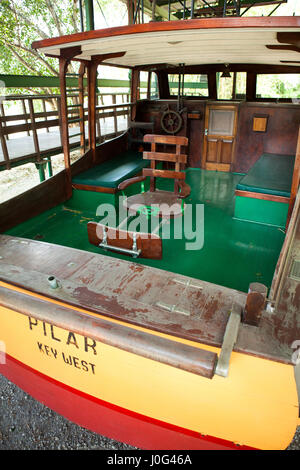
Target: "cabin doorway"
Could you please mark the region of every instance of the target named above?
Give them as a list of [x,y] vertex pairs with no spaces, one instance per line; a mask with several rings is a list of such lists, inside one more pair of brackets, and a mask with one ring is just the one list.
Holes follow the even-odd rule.
[[205,169],[209,170],[230,172],[232,162],[233,164],[235,142],[237,123],[237,110],[236,106],[218,105],[207,105],[205,117],[205,129],[203,155],[202,166]]

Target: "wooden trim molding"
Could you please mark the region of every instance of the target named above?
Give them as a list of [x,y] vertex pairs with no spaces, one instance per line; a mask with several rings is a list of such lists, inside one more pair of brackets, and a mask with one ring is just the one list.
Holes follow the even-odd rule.
[[300,28],[300,17],[295,16],[291,16],[277,17],[252,17],[212,18],[203,18],[201,19],[159,22],[154,22],[135,25],[122,26],[97,30],[93,30],[54,38],[50,38],[33,42],[32,46],[34,49],[52,47],[79,41],[119,36],[123,35],[164,31],[204,29],[235,28]]
[[265,193],[260,193],[248,191],[238,190],[236,190],[235,193],[236,196],[252,198],[256,199],[267,200],[276,202],[280,202],[289,204],[290,200],[290,198],[281,196],[267,194]]
[[99,192],[104,193],[115,194],[117,190],[117,188],[104,187],[100,186],[96,186],[80,184],[74,184],[73,182],[72,187],[75,189],[89,191]]

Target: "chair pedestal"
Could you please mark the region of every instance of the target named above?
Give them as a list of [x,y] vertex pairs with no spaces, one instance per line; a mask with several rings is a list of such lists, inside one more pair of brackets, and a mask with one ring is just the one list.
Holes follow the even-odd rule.
[[153,192],[146,192],[128,197],[124,200],[123,205],[128,210],[131,215],[142,213],[149,216],[151,215],[163,218],[172,218],[182,216],[183,211],[185,206],[182,200],[176,195],[167,191],[157,190]]

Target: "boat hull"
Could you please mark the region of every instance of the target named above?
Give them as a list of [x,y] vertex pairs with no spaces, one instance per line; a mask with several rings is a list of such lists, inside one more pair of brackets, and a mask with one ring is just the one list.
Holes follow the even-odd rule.
[[[5,363],[0,365],[0,373],[45,405],[85,428],[114,439],[145,449],[281,449],[286,448],[292,439],[298,423],[298,405],[293,366],[235,352],[231,356],[229,376],[225,378],[216,375],[211,379],[165,363],[132,352],[106,342],[104,333],[98,327],[99,316],[69,308],[70,317],[80,315],[82,326],[81,332],[70,324],[69,328],[59,326],[57,316],[52,323],[32,308],[36,317],[2,306],[0,310],[0,322],[1,340],[6,350]],[[219,353],[217,348],[173,337],[179,346],[184,343]],[[44,297],[44,301],[59,311],[61,303]],[[41,296],[26,292],[34,304],[40,305]],[[9,292],[18,296],[20,289],[11,286]],[[141,329],[134,327],[132,335],[137,335]],[[94,328],[94,333],[89,330],[89,320]],[[154,336],[167,337],[156,332]]]

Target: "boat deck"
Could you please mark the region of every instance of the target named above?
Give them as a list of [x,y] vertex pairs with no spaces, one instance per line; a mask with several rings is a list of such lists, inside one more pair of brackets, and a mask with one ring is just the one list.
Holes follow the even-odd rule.
[[[163,260],[135,259],[136,263],[154,267],[246,292],[251,282],[260,282],[270,287],[276,264],[284,238],[284,231],[278,227],[246,222],[233,219],[234,207],[234,193],[236,185],[243,176],[236,174],[190,169],[187,172],[187,183],[191,185],[191,197],[185,202],[193,204],[193,209],[196,204],[204,204],[204,220],[203,247],[198,250],[185,250],[185,244],[191,240],[172,238],[172,221],[170,230],[171,240],[163,239]],[[54,208],[15,227],[6,233],[10,235],[43,241],[79,249],[94,253],[100,253],[110,257],[128,260],[127,256],[103,251],[89,243],[87,233],[87,222],[101,220],[95,214],[100,203],[110,203],[114,200],[110,195],[88,191],[74,190],[72,199],[65,203]],[[202,220],[197,229],[203,231]],[[202,235],[198,234],[200,244]]]
[[[235,303],[244,308],[249,282],[260,281],[270,286],[275,267],[284,237],[283,231],[277,227],[233,220],[234,189],[242,175],[210,172],[190,169],[187,173],[187,181],[192,187],[191,199],[186,202],[204,204],[204,246],[198,250],[184,250],[185,240],[163,240],[163,259],[158,261],[137,258],[133,263],[129,257],[101,251],[87,241],[87,221],[97,220],[96,211],[100,203],[112,201],[113,195],[84,191],[75,191],[71,200],[21,224],[0,237],[0,280],[89,311],[124,321],[141,327],[217,347],[221,347],[229,313]],[[241,324],[235,350],[290,363],[291,353],[290,346],[276,336],[276,319],[265,313],[261,320],[259,328]],[[56,276],[62,287],[54,290],[49,287],[47,279],[50,275]]]

